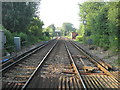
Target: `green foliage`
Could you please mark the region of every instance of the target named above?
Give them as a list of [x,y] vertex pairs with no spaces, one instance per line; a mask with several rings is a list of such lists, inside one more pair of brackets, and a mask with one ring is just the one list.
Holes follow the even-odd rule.
[[118,4],[117,2],[111,2],[113,3],[109,3],[109,7],[108,18],[109,24],[108,22],[109,35],[110,47],[113,48],[115,49],[113,50],[117,50],[115,48],[119,47],[118,46],[118,35],[119,37],[118,33],[119,34],[118,30],[119,32],[118,28],[120,24],[119,23],[118,21],[119,19],[118,7],[119,9]]
[[32,21],[31,22],[28,27],[29,33],[30,34],[31,34],[38,37],[42,36],[42,30],[43,22],[38,18],[40,17],[34,17]]
[[[118,2],[86,2],[81,5],[79,5],[80,9],[80,14],[79,14],[81,18],[81,21],[85,20],[87,21],[87,25],[86,23],[85,28],[83,28],[83,24],[81,24],[79,33],[80,33],[81,37],[83,35],[84,37],[85,38],[90,38],[92,39],[94,44],[102,47],[106,50],[109,49],[114,48],[113,50],[117,50],[116,49],[114,49],[118,47],[118,29],[119,25],[118,20],[119,20],[118,7]],[[82,34],[83,31],[85,34]],[[87,39],[84,39],[85,40],[87,41]]]
[[22,32],[21,33],[17,33],[19,34],[15,35],[21,37],[21,42],[27,41],[28,37],[27,34],[26,34]]
[[[6,42],[5,47],[8,52],[10,52],[15,51],[14,46],[14,38],[15,36],[19,36],[21,38],[21,42],[22,46],[25,45],[35,44],[36,43],[40,41],[48,40],[51,38],[49,37],[44,35],[43,32],[43,28],[42,30],[43,23],[40,19],[36,14],[37,14],[38,2],[28,2],[30,3],[22,2],[2,2],[2,20],[3,26],[6,28],[2,28],[0,27],[2,29],[5,31],[6,38]],[[25,42],[25,44],[22,43]],[[6,48],[9,47],[11,48]]]
[[83,37],[84,35],[84,28],[85,28],[83,24],[82,23],[79,30],[77,30],[77,33],[79,33],[79,35]]
[[55,32],[56,26],[55,28],[54,24],[49,25],[46,29],[45,27],[44,32],[48,32],[50,36],[51,37],[52,37],[56,36]]
[[83,41],[83,37],[81,36],[77,36],[76,39],[78,41]]
[[62,31],[63,35],[66,35],[64,36],[69,35],[70,35],[71,32],[75,32],[76,30],[73,26],[73,24],[69,23],[63,23],[62,26]]
[[[14,44],[14,35],[8,30],[6,30],[3,26],[2,29],[4,31],[6,38],[6,40],[5,47],[8,52],[11,52],[15,51]],[[12,47],[11,48],[11,46],[12,46]]]
[[28,4],[25,2],[2,2],[2,23],[4,27],[8,30],[10,30],[10,32],[26,32],[26,33],[28,32],[27,28],[30,23],[31,19],[35,16],[37,9],[37,2],[29,2]]
[[47,41],[51,39],[51,38],[47,36],[43,36],[42,39],[42,40]]

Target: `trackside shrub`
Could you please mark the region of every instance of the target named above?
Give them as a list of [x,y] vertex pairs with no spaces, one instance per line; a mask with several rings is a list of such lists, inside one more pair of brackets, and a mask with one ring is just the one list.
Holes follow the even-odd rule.
[[78,41],[83,41],[83,37],[81,36],[77,36],[76,39]]
[[3,30],[6,37],[6,42],[4,46],[5,48],[6,53],[7,52],[11,52],[15,51],[14,44],[14,35],[8,30],[6,30],[3,26],[2,30]]

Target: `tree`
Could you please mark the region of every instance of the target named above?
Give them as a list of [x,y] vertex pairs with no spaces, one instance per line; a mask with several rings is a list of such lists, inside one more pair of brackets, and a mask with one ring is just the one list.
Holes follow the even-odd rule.
[[37,3],[35,2],[28,2],[30,3],[22,2],[2,2],[2,23],[4,27],[12,32],[26,32],[26,33],[28,32],[27,28],[30,23],[30,22],[36,14],[37,8]]
[[[84,33],[85,31],[84,37],[86,34],[88,40],[90,38],[93,40],[94,44],[95,44],[104,48],[104,49],[108,49],[114,47],[118,48],[117,47],[118,43],[117,44],[118,40],[118,30],[119,24],[118,22],[119,18],[118,9],[119,7],[118,2],[86,2],[81,5],[79,4],[80,9],[80,13],[79,16],[81,17],[81,21],[86,20],[87,22],[87,24],[85,26],[84,31],[83,30],[83,28],[82,29],[82,33],[83,31]],[[81,23],[81,26],[79,27],[82,27],[84,26]],[[114,50],[116,50],[115,48]]]
[[55,28],[54,24],[49,25],[47,28],[45,28],[44,32],[47,32],[51,35],[49,36],[53,36],[51,37],[55,36],[55,32],[56,26]]
[[36,37],[37,35],[37,37],[41,37],[42,35],[42,26],[44,25],[43,22],[38,18],[40,17],[33,17],[33,21],[32,19],[31,23],[28,28],[30,34],[31,34]]
[[120,25],[119,22],[120,24],[119,19],[120,19],[119,10],[120,2],[110,2],[108,5],[109,8],[108,13],[108,27],[109,33],[108,31],[109,35],[110,47],[114,50],[118,51],[118,47],[119,47],[118,43],[119,37],[119,29]]
[[75,32],[76,29],[74,28],[73,24],[69,23],[63,23],[62,26],[62,32],[63,32],[65,36],[70,34],[71,32]]

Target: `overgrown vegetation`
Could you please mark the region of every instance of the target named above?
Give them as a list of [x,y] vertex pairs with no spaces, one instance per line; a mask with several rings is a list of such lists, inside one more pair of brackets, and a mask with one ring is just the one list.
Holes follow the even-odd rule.
[[[15,51],[14,46],[14,37],[18,36],[21,37],[21,44],[23,45],[34,44],[40,41],[43,41],[51,39],[49,38],[51,37],[47,36],[44,34],[42,26],[44,25],[40,18],[37,15],[38,4],[40,4],[40,2],[2,2],[2,23],[3,27],[2,30],[4,30],[6,37],[6,42],[5,47],[7,51],[7,52],[11,52]],[[10,47],[11,46],[13,47]]]
[[80,14],[79,14],[81,18],[81,22],[84,22],[82,21],[86,20],[86,25],[81,24],[80,26],[80,30],[77,32],[81,33],[81,37],[82,35],[84,39],[85,37],[84,42],[86,43],[88,39],[92,39],[93,40],[93,44],[97,45],[98,46],[102,47],[106,50],[110,49],[114,52],[118,52],[118,27],[120,27],[120,25],[118,21],[119,21],[120,17],[118,9],[120,5],[120,3],[118,2],[86,2],[82,4],[79,4],[80,10]]

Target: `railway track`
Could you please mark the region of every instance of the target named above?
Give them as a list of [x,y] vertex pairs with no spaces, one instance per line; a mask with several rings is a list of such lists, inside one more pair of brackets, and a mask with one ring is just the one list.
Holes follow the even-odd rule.
[[119,78],[119,74],[118,76],[119,70],[120,69],[114,69],[116,68],[107,63],[97,57],[94,56],[87,52],[83,49],[77,44],[73,42],[70,43],[81,52],[83,53],[83,55],[87,56],[88,59],[89,57],[89,61],[87,61],[88,63],[90,61],[91,62],[93,63],[98,67],[105,73],[108,75],[112,76],[113,77],[117,80],[120,81]]
[[23,87],[22,89],[37,88],[48,88],[46,89],[51,88],[60,89],[60,90],[64,88],[75,88],[79,89],[83,88],[86,89],[86,85],[85,87],[83,80],[82,82],[81,76],[80,76],[76,66],[70,55],[68,48],[65,45],[63,40],[59,40],[57,44],[56,42],[56,45],[54,45],[50,52],[46,56],[38,66],[38,68],[27,82]]
[[119,71],[113,71],[114,70],[110,67],[113,67],[99,60],[97,60],[93,57],[91,56],[76,44],[74,42],[70,41],[71,42],[66,42],[74,60],[77,66],[80,73],[85,84],[87,88],[104,88],[102,89],[109,88],[115,88],[115,89],[119,88],[119,78],[115,76],[111,73],[111,71],[112,69],[112,72],[116,72],[118,74]]
[[28,79],[32,73],[36,68],[40,61],[52,46],[56,41],[57,40],[51,40],[53,41],[48,42],[50,43],[44,44],[36,48],[32,49],[26,53],[22,54],[22,56],[18,56],[20,57],[16,59],[15,62],[8,64],[8,66],[6,67],[4,66],[1,71],[2,73],[2,79],[3,83],[2,84],[3,88],[8,88],[6,89],[13,88],[21,88]]
[[[66,41],[61,38],[57,41],[50,42],[53,44],[47,44],[49,45],[45,46],[49,48],[44,48],[37,52],[38,53],[31,54],[31,56],[27,58],[25,58],[25,61],[14,66],[16,67],[14,68],[3,75],[3,88],[12,89],[23,89],[21,90],[33,88],[35,89],[38,88],[53,88],[61,90],[62,89],[85,89],[85,90],[93,88],[100,89],[107,89],[105,88],[118,89],[119,87],[119,80],[115,75],[111,74],[111,69],[113,74],[113,71],[111,66],[99,60],[97,60],[86,52],[76,44],[73,42],[66,40]],[[42,51],[42,55],[41,53]]]
[[16,64],[17,63],[21,61],[25,58],[26,58],[36,52],[42,48],[46,46],[52,41],[54,40],[49,41],[48,43],[44,43],[39,45],[38,46],[31,49],[23,53],[16,56],[12,57],[8,59],[7,60],[7,61],[0,63],[0,67],[2,67],[0,71],[0,72],[4,72],[5,71],[10,69],[8,68],[10,68]]

